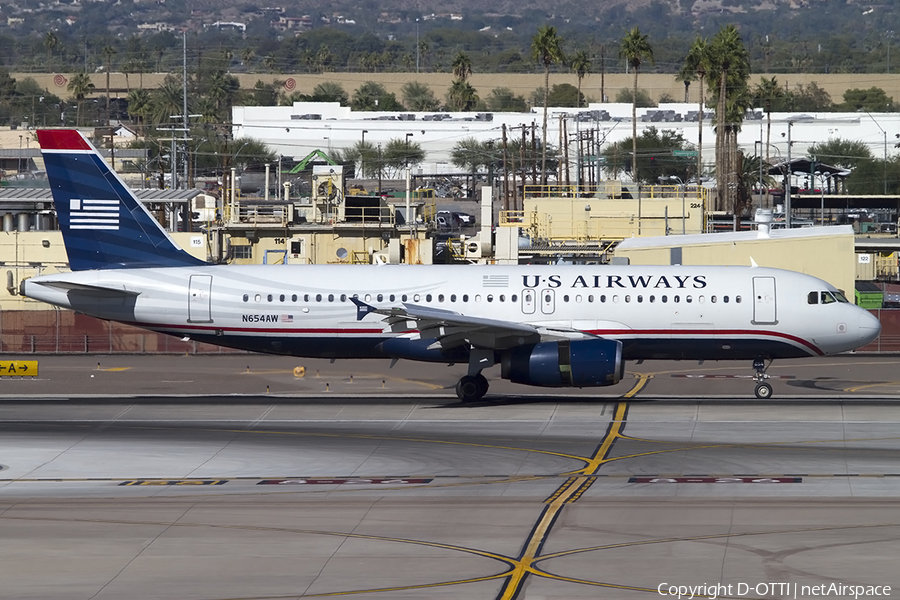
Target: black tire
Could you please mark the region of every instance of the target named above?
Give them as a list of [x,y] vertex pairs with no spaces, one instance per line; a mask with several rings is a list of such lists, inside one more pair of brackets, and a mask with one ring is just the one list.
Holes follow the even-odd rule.
[[756,386],[755,394],[758,399],[771,399],[773,392],[772,386],[767,383],[761,383]]
[[489,387],[489,383],[487,379],[480,373],[475,376],[476,382],[478,386],[478,397],[481,398],[487,393]]
[[456,392],[459,399],[463,402],[473,402],[479,400],[483,395],[486,390],[486,385],[483,390],[482,387],[479,383],[477,377],[471,376],[464,376],[458,381],[456,388]]

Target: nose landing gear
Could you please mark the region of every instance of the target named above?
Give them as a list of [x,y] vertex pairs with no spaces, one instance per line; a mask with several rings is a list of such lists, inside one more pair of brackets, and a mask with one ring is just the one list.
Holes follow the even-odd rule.
[[755,394],[758,399],[768,399],[772,397],[773,389],[771,385],[766,380],[770,377],[767,373],[767,368],[772,365],[772,360],[769,360],[767,365],[763,358],[756,358],[753,363],[753,367],[755,371],[754,380],[756,383]]

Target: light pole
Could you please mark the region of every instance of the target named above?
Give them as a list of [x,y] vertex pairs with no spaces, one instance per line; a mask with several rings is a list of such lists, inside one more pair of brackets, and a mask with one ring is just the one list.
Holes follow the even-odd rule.
[[817,171],[813,174],[820,176],[821,180],[820,197],[820,225],[824,227],[824,191],[826,180],[830,181],[831,173]]
[[364,162],[365,144],[365,134],[369,131],[364,129],[361,132],[360,157],[360,170],[361,178],[365,178]]
[[416,17],[416,73],[419,73],[420,58],[419,41],[419,23],[420,19]]
[[677,181],[679,185],[681,191],[682,209],[682,234],[685,235],[686,233],[686,210],[685,197],[686,193],[684,181],[680,177],[675,175],[671,175],[668,179],[671,181]]

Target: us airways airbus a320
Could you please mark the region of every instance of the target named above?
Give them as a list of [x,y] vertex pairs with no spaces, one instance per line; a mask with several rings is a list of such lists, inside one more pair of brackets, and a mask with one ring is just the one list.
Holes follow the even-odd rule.
[[623,377],[625,361],[646,359],[753,360],[757,398],[769,398],[773,392],[765,371],[773,359],[826,355],[855,349],[875,339],[881,330],[877,318],[849,302],[836,288],[822,280],[796,272],[756,267],[651,266],[603,266],[211,265],[192,257],[177,246],[83,136],[74,130],[41,130],[38,135],[72,272],[30,278],[22,283],[22,294],[54,305],[172,335],[252,351],[315,358],[385,358],[468,364],[468,372],[455,386],[462,401],[480,400],[489,388],[482,370],[500,363],[502,378],[532,386],[583,387],[614,385]]

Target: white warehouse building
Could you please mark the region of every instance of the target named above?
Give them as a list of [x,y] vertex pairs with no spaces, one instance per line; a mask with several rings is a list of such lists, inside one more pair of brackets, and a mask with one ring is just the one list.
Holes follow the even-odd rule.
[[[356,112],[337,103],[298,102],[290,106],[237,106],[233,108],[233,137],[253,137],[263,141],[277,154],[299,160],[316,149],[325,151],[348,148],[364,140],[376,145],[385,144],[392,139],[408,139],[421,147],[427,158],[415,169],[421,173],[452,173],[461,171],[452,165],[450,155],[457,142],[470,137],[480,141],[500,140],[504,123],[511,138],[521,139],[521,126],[537,125],[537,140],[541,138],[542,112],[539,108],[527,113]],[[896,152],[895,146],[900,140],[900,113],[771,113],[771,138],[767,141],[767,117],[760,108],[748,113],[737,140],[745,155],[765,154],[766,143],[772,163],[787,159],[789,137],[792,141],[791,158],[806,156],[808,146],[837,138],[861,142],[869,147],[876,158],[888,158]],[[559,146],[561,118],[567,119],[566,128],[570,140],[578,130],[594,129],[605,144],[631,138],[631,104],[594,102],[584,109],[553,107],[548,110],[548,143]],[[638,110],[638,136],[647,127],[679,132],[689,144],[698,145],[698,105],[694,103],[673,103]],[[702,161],[708,171],[714,163],[715,133],[712,121],[713,110],[708,107],[704,113]],[[575,146],[570,145],[570,158],[574,164]]]

